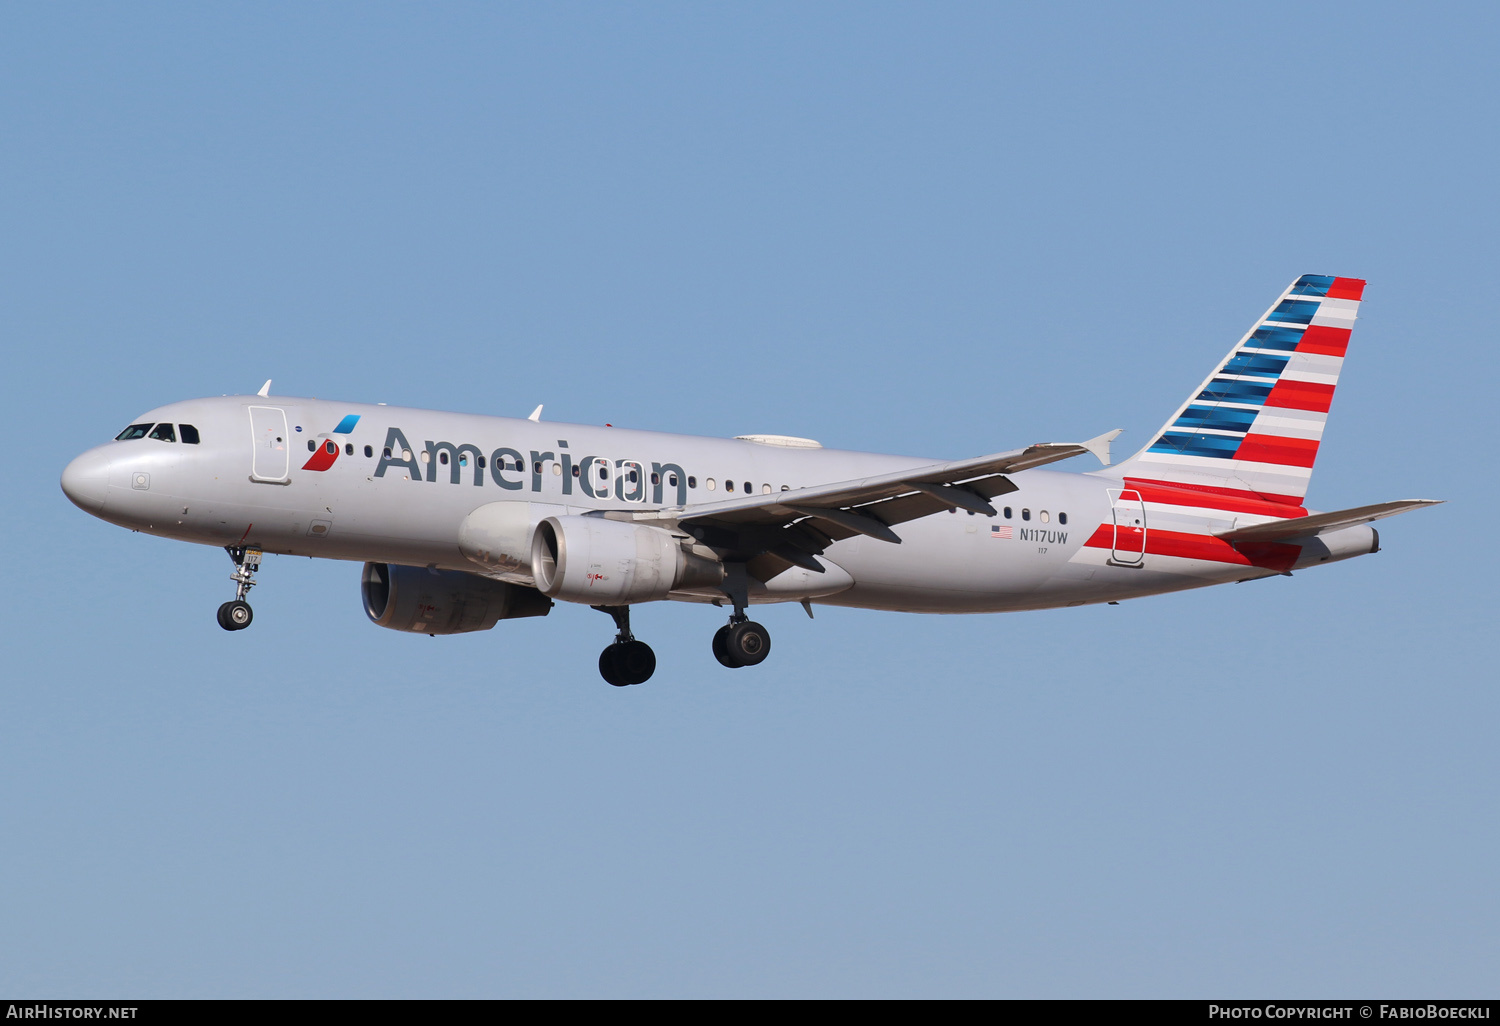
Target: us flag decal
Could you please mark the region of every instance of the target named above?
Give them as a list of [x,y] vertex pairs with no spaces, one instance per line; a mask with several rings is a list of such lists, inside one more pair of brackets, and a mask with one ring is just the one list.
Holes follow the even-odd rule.
[[992,538],[1011,540],[1013,539],[1013,531],[1012,526],[992,525]]

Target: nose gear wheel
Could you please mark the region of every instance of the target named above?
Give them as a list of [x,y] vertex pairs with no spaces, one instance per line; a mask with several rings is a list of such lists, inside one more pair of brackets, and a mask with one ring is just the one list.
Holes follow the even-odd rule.
[[217,615],[219,625],[226,631],[237,631],[247,628],[253,620],[253,611],[245,599],[250,589],[255,585],[254,574],[258,571],[263,551],[255,547],[229,546],[225,548],[236,568],[230,579],[236,583],[236,599],[220,605]]

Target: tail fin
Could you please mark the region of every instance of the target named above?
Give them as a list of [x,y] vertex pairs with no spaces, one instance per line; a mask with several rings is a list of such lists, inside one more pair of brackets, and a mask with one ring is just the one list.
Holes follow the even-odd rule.
[[1365,282],[1359,279],[1304,274],[1294,282],[1166,424],[1147,447],[1108,472],[1145,483],[1158,482],[1184,488],[1298,506],[1304,498]]

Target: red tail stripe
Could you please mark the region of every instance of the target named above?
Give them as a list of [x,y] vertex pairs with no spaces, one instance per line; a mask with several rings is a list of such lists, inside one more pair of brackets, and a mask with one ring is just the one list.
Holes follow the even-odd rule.
[[1202,508],[1279,517],[1297,517],[1307,515],[1299,497],[1259,494],[1251,492],[1212,486],[1162,482],[1131,478],[1126,478],[1125,483],[1138,491],[1146,502]]
[[1329,409],[1334,391],[1333,385],[1282,378],[1274,386],[1263,404],[1268,407],[1287,408],[1326,413]]
[[[1256,567],[1282,572],[1292,568],[1301,554],[1301,546],[1282,543],[1264,543],[1233,545],[1222,539],[1212,536],[1148,529],[1146,541],[1146,555],[1166,556]],[[1112,549],[1114,541],[1113,525],[1101,524],[1084,545],[1091,548]]]
[[1332,299],[1361,300],[1366,281],[1359,279],[1336,277],[1326,294],[1326,298]]
[[1311,325],[1305,331],[1296,349],[1297,352],[1344,357],[1346,352],[1351,333],[1351,329],[1315,325]]
[[1315,464],[1319,442],[1314,440],[1257,434],[1247,434],[1235,454],[1234,459],[1310,468]]

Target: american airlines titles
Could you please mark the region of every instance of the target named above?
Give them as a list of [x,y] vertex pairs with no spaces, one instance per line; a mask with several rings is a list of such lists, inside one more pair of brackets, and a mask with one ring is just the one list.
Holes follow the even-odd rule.
[[557,443],[559,452],[530,449],[527,453],[508,447],[495,448],[487,457],[475,444],[426,441],[424,449],[426,468],[425,475],[415,452],[399,428],[390,427],[374,477],[384,477],[389,468],[405,468],[413,481],[437,482],[441,457],[446,454],[449,484],[461,484],[464,470],[471,470],[473,486],[483,486],[487,474],[496,486],[508,491],[527,490],[540,493],[547,462],[560,463],[562,495],[573,495],[575,486],[582,497],[663,504],[667,488],[675,488],[675,499],[667,498],[667,504],[685,505],[687,501],[687,474],[678,464],[651,462],[648,470],[642,461],[588,455],[576,460],[564,440]]

